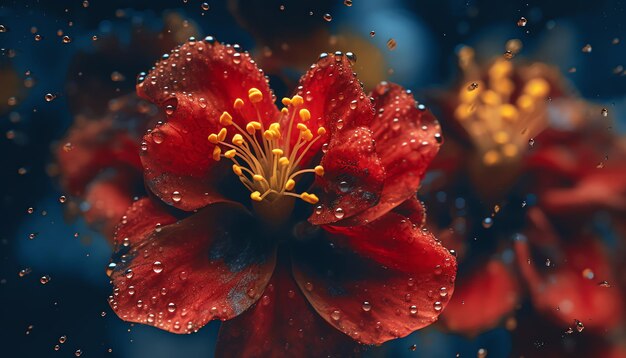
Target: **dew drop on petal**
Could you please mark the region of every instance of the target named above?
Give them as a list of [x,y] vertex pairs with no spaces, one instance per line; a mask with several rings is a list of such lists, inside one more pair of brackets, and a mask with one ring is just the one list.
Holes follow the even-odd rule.
[[341,208],[336,208],[334,212],[335,217],[338,219],[339,219],[343,218],[345,214],[343,209]]
[[180,192],[178,191],[174,191],[172,194],[172,200],[175,202],[180,202],[182,198],[182,196]]
[[362,309],[364,312],[368,312],[370,311],[372,307],[370,302],[366,301],[364,301],[362,305]]
[[521,27],[525,27],[527,24],[528,20],[524,17],[520,17],[520,18],[517,22],[517,26]]
[[331,313],[331,317],[334,321],[338,321],[341,317],[341,312],[338,310],[333,310]]
[[47,93],[46,95],[45,93],[44,99],[48,102],[54,101],[53,100],[57,97],[51,93]]
[[161,273],[163,270],[163,264],[159,261],[155,261],[153,264],[152,268],[155,273]]
[[[409,312],[413,315],[417,314],[418,310],[417,306],[415,305],[413,305],[409,307]],[[436,307],[435,309],[437,310]]]
[[433,306],[434,310],[438,312],[442,310],[443,306],[441,302],[439,301],[435,301],[437,302],[434,302]]
[[46,283],[50,282],[51,278],[49,275],[45,275],[40,278],[40,283],[43,284],[48,284]]
[[327,22],[333,21],[332,20],[332,16],[328,13],[327,13],[323,15],[323,19]]
[[63,43],[67,44],[71,42],[72,41],[70,37],[68,36],[64,36],[62,40]]
[[201,5],[201,9],[205,11],[208,11],[210,8],[209,4],[207,2],[203,2]]
[[176,311],[176,305],[174,303],[170,302],[167,307],[168,312],[172,313]]

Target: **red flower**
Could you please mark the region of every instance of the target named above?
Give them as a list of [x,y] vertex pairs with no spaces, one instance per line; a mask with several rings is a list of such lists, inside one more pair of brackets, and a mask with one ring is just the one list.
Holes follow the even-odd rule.
[[192,333],[212,319],[230,320],[221,329],[217,352],[234,356],[347,354],[355,351],[346,342],[377,344],[406,335],[437,320],[452,293],[456,269],[456,259],[422,226],[425,212],[414,195],[428,164],[437,152],[441,139],[439,126],[433,116],[400,86],[382,83],[368,97],[352,71],[349,54],[323,55],[301,80],[297,95],[281,100],[285,107],[279,112],[265,77],[246,53],[239,53],[237,47],[221,45],[208,36],[204,41],[191,40],[164,57],[137,87],[140,95],[162,107],[169,120],[145,135],[141,155],[147,187],[159,199],[148,197],[133,203],[116,232],[116,251],[109,272],[115,288],[109,304],[123,320],[148,324],[176,333]]

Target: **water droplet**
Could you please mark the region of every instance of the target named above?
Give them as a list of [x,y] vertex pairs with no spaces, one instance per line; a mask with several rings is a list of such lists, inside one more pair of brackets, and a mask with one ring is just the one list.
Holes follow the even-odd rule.
[[362,305],[362,310],[365,312],[369,312],[371,310],[372,306],[369,301],[364,301]]
[[70,43],[72,41],[70,37],[69,36],[65,36],[62,38],[62,42],[66,44]]
[[180,280],[184,281],[187,280],[188,276],[188,273],[185,271],[181,271],[179,275]]
[[352,0],[344,0],[344,2],[343,2],[345,6],[351,7],[353,3]]
[[46,93],[44,97],[45,101],[50,102],[52,101],[57,97],[51,93]]
[[550,267],[551,265],[551,261],[549,258],[545,260],[545,265],[546,267]]
[[372,30],[371,32],[370,30],[370,37],[373,37],[371,38],[375,37],[376,33],[376,32]]
[[113,273],[113,272],[116,268],[116,263],[112,262],[110,262],[107,267],[106,270],[106,275],[110,278]]
[[57,351],[61,348],[60,347],[58,344],[54,346],[54,350]]
[[0,33],[3,33],[8,32],[8,28],[4,25],[0,25]]
[[66,342],[67,338],[68,337],[64,335],[59,338],[59,343],[63,344],[64,343]]
[[134,274],[131,268],[128,268],[125,272],[125,276],[129,279],[131,279],[132,278]]
[[32,269],[27,267],[19,271],[18,275],[20,276],[18,277],[23,277],[31,273],[32,271]]
[[486,349],[482,348],[480,348],[477,353],[477,358],[486,358],[488,353]]
[[575,320],[575,326],[578,333],[579,331],[579,333],[583,331],[585,327],[584,328],[584,324],[580,321],[576,319]]
[[535,142],[534,138],[530,138],[528,142],[529,147],[532,148],[534,147]]
[[487,228],[491,228],[493,225],[493,219],[489,217],[485,218],[484,218],[482,222],[482,226],[487,229]]
[[338,321],[341,317],[341,312],[338,310],[333,310],[331,313],[331,317],[334,321]]
[[602,108],[601,113],[602,116],[604,117],[608,117],[608,109],[604,108]]
[[418,310],[417,306],[415,305],[413,305],[409,307],[409,312],[413,315],[417,314]]
[[31,240],[35,239],[37,237],[38,233],[30,233],[28,237]]
[[525,17],[521,17],[517,22],[517,26],[521,27],[525,27],[526,26],[528,21]]
[[37,34],[34,36],[34,40],[36,41],[40,41],[42,38],[43,37],[39,34]]
[[89,2],[88,0],[84,0],[82,4],[83,7],[86,8],[89,6]]
[[152,138],[153,142],[157,144],[161,144],[163,141],[163,136],[161,132],[160,131],[156,131],[152,133]]
[[473,91],[479,87],[478,83],[477,82],[473,82],[469,84],[467,88],[468,91]]
[[61,203],[65,203],[67,200],[66,196],[63,196],[63,195],[59,197],[59,202]]
[[176,306],[175,304],[170,302],[167,307],[168,312],[172,313],[176,311]]
[[147,151],[148,149],[148,144],[144,141],[142,141],[140,147],[142,151]]
[[206,2],[205,2],[201,4],[201,9],[205,11],[208,11],[210,8],[208,3]]
[[397,43],[395,39],[391,38],[387,41],[387,48],[392,51],[396,49],[397,47]]
[[173,114],[175,110],[175,106],[171,104],[169,104],[165,106],[165,112],[167,115],[171,115]]
[[309,292],[313,291],[314,287],[312,283],[310,282],[306,282],[305,285],[305,289]]
[[338,185],[339,191],[343,192],[341,193],[346,193],[350,191],[351,187],[351,186],[348,182],[344,181],[340,181]]
[[440,301],[436,301],[435,303],[434,301],[433,307],[436,312],[438,312],[442,310],[443,308],[443,306],[441,302]]
[[448,294],[447,288],[445,287],[441,287],[439,292],[441,297],[446,297]]
[[172,200],[175,202],[180,202],[182,198],[182,196],[180,192],[178,191],[174,191],[172,194]]
[[159,261],[155,261],[153,264],[152,268],[155,273],[161,273],[163,270],[163,264]]
[[46,283],[50,282],[51,278],[49,275],[45,275],[40,278],[40,283],[43,284],[48,284]]
[[327,13],[323,15],[323,19],[327,22],[333,21],[332,20],[332,16],[328,13]]
[[591,53],[592,51],[592,46],[590,44],[586,44],[582,49],[582,52],[585,53]]
[[338,219],[339,219],[343,218],[345,214],[343,209],[341,208],[336,208],[334,212],[335,217]]
[[604,280],[599,283],[599,285],[600,287],[609,288],[611,287],[611,285],[608,281]]
[[34,212],[34,208],[33,207],[29,207],[27,210],[28,215],[29,214],[32,214]]
[[78,357],[80,357],[82,355],[82,351],[81,349],[77,349],[75,352],[75,356]]

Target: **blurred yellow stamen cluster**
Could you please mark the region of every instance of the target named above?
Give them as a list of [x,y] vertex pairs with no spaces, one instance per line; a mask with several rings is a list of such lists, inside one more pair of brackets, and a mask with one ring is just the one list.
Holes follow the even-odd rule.
[[459,89],[457,106],[454,113],[455,118],[466,130],[481,153],[483,164],[489,166],[498,164],[518,157],[527,145],[530,135],[546,121],[547,103],[551,85],[542,77],[537,75],[526,78],[514,77],[514,67],[511,61],[501,58],[496,59],[485,71],[480,71],[474,60],[474,49],[465,46],[459,52],[459,63],[467,83]]
[[[232,169],[244,186],[250,190],[250,197],[253,201],[260,202],[264,200],[273,201],[282,196],[290,196],[299,198],[310,204],[316,204],[319,200],[316,195],[306,192],[298,193],[292,192],[296,184],[296,177],[305,173],[313,173],[319,176],[324,176],[324,168],[318,165],[314,168],[297,170],[306,153],[316,141],[320,139],[326,132],[325,127],[319,127],[314,135],[305,123],[311,119],[311,112],[303,106],[304,102],[302,97],[297,95],[291,98],[283,98],[282,102],[285,107],[281,111],[281,119],[270,124],[266,129],[256,105],[264,99],[261,91],[252,87],[248,92],[248,98],[251,105],[255,107],[258,119],[249,122],[242,128],[233,120],[233,116],[227,111],[220,116],[219,121],[222,127],[219,131],[208,136],[209,142],[215,145],[213,152],[213,160],[220,160],[223,156],[233,162]],[[243,99],[237,98],[232,106],[236,110],[242,109],[246,104]],[[228,133],[228,127],[232,127],[236,133],[232,137],[229,144],[226,140]],[[299,134],[295,144],[291,143],[292,134],[293,130],[298,130]],[[281,128],[281,123],[287,123],[286,128]]]

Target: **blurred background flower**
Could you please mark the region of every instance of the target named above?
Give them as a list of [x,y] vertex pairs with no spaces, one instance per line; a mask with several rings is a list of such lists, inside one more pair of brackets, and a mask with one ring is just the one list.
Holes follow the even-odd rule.
[[444,130],[442,151],[420,194],[428,209],[428,224],[448,246],[456,249],[459,261],[459,285],[440,325],[367,351],[371,356],[562,356],[624,356],[623,297],[624,287],[624,132],[626,128],[624,1],[618,0],[587,2],[491,1],[485,0],[428,2],[355,0],[317,2],[232,0],[224,3],[187,0],[169,3],[94,1],[24,2],[0,3],[0,164],[3,188],[0,275],[0,307],[5,329],[0,339],[9,356],[47,356],[59,353],[98,356],[206,357],[213,354],[217,325],[211,325],[190,336],[178,336],[120,322],[105,303],[110,290],[104,270],[111,251],[107,238],[123,206],[145,191],[134,162],[118,160],[124,151],[135,151],[142,145],[135,140],[161,115],[132,96],[137,74],[148,71],[160,55],[191,36],[211,35],[249,50],[269,75],[278,96],[290,93],[299,77],[321,52],[352,51],[358,58],[355,68],[368,91],[381,80],[397,81],[436,112]]

